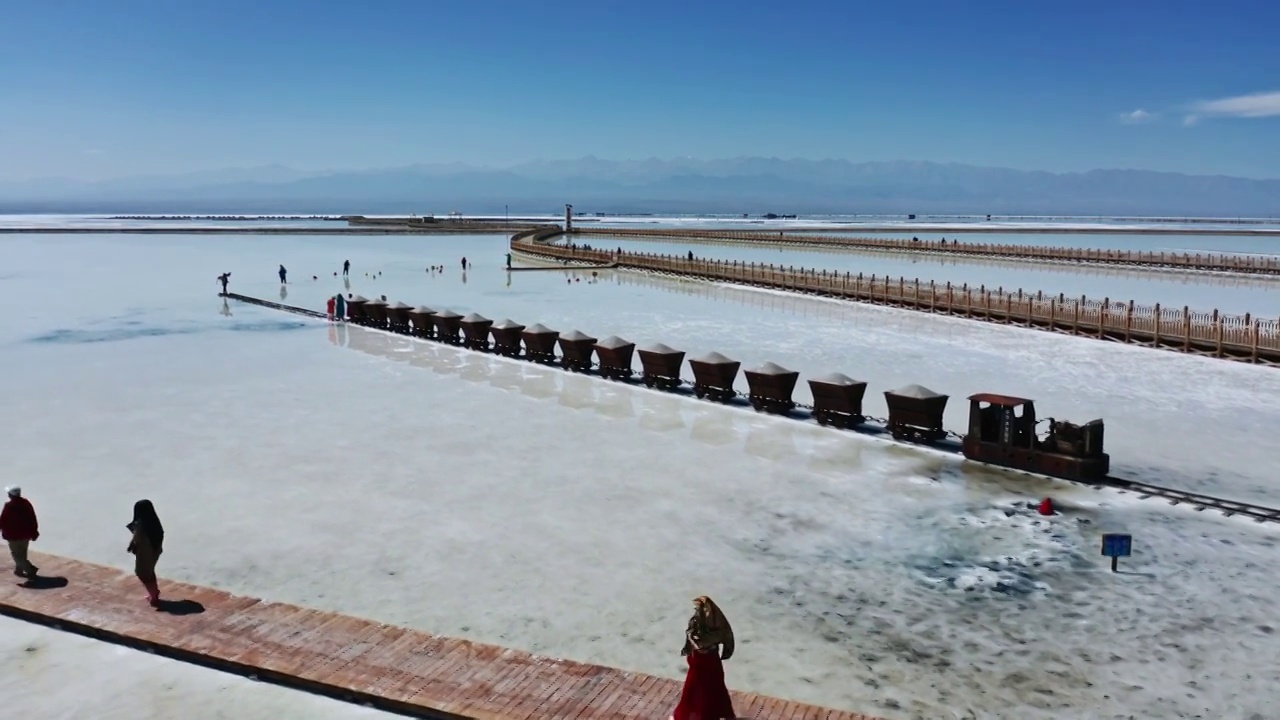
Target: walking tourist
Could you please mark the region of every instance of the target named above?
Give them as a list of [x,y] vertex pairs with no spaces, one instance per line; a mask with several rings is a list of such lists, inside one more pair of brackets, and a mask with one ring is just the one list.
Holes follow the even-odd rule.
[[135,573],[146,589],[148,602],[153,606],[158,606],[160,594],[155,570],[159,557],[163,551],[164,529],[150,500],[142,499],[135,503],[133,511],[133,519],[126,527],[133,535],[127,551],[135,555]]
[[671,716],[671,720],[734,720],[735,716],[725,679],[722,661],[732,657],[735,647],[732,628],[718,606],[708,596],[700,596],[694,600],[694,612],[687,626],[685,643],[681,653],[687,659],[688,671],[679,702]]
[[34,579],[38,573],[38,568],[32,564],[28,558],[29,543],[39,538],[37,516],[31,503],[22,496],[20,486],[6,487],[7,500],[0,513],[0,536],[7,542],[9,550],[15,564],[14,574],[29,579]]
[[222,294],[226,296],[228,289],[229,278],[231,274],[229,271],[218,276],[217,280],[221,283],[222,287]]
[[343,276],[345,277],[349,275],[350,264],[350,260],[344,260],[343,267]]
[[286,279],[287,271],[285,267],[282,263],[279,267],[278,273],[281,284],[286,284]]

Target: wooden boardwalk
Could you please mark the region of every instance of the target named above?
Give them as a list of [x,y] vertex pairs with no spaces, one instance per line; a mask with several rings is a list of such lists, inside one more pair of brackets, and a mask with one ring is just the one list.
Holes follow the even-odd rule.
[[[534,719],[665,720],[679,698],[680,681],[537,655],[511,649],[440,636],[348,616],[230,594],[210,588],[161,580],[165,603],[157,610],[145,604],[143,588],[131,574],[112,568],[46,555],[32,554],[44,577],[30,588],[17,577],[0,588],[0,613],[190,662],[405,715],[423,718],[497,720]],[[736,691],[733,698],[739,717],[760,720],[876,720],[870,717]]]
[[[934,254],[986,258],[1081,264],[1111,265],[1150,269],[1249,274],[1280,276],[1280,258],[1245,254],[1150,251],[1016,244],[960,242],[954,239],[947,241],[824,235],[800,233],[669,228],[575,228],[572,234],[606,236],[639,240],[666,240],[831,248],[902,253]],[[898,232],[911,232],[908,227]]]
[[952,284],[899,277],[857,275],[809,268],[635,252],[622,252],[547,244],[563,233],[553,228],[517,234],[510,239],[512,252],[581,263],[612,264],[619,268],[816,295],[1016,326],[1264,365],[1280,366],[1280,318],[1198,311],[1185,307],[1144,306],[1130,301],[1065,296],[1058,294]]

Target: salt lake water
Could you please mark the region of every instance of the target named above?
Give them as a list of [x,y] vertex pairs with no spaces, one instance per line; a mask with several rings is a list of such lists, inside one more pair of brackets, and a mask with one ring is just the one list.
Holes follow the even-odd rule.
[[[734,687],[899,718],[1265,717],[1280,697],[1280,613],[1272,599],[1280,531],[1107,491],[1018,476],[869,438],[358,328],[346,328],[216,298],[215,275],[231,270],[233,291],[320,309],[327,295],[346,291],[644,342],[661,341],[694,355],[714,349],[751,365],[773,360],[810,376],[838,370],[869,382],[868,411],[884,415],[881,391],[916,382],[952,395],[946,424],[962,429],[970,392],[997,391],[1037,398],[1041,414],[1079,421],[1104,416],[1116,474],[1277,504],[1280,374],[1269,369],[888,309],[630,274],[504,271],[505,237],[37,236],[0,236],[0,298],[9,313],[0,330],[0,389],[7,402],[0,450],[42,514],[41,550],[129,568],[120,537],[134,499],[153,498],[169,530],[161,576],[587,661],[681,677],[679,645],[691,596],[715,596],[735,624],[741,647],[727,668]],[[1115,576],[1098,555],[1099,535],[1110,530],[1135,534],[1135,554]],[[1039,517],[1028,503],[1052,495],[1065,514]],[[291,274],[283,293],[274,272],[281,262]],[[351,259],[350,288],[333,275]]]

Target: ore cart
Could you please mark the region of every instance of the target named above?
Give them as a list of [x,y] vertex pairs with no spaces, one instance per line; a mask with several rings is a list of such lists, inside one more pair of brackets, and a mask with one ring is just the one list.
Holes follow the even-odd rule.
[[943,427],[943,416],[949,396],[938,393],[919,385],[909,385],[894,391],[884,391],[889,413],[888,428],[895,439],[931,442],[935,442],[945,438],[946,433]]
[[800,374],[771,362],[766,362],[762,366],[744,371],[749,387],[749,400],[755,410],[779,414],[789,413],[795,406],[792,396]]
[[862,406],[867,384],[839,373],[833,373],[808,381],[814,401],[814,416],[819,424],[848,428],[852,428],[866,421]]
[[736,396],[733,386],[741,363],[726,357],[717,352],[712,352],[698,358],[690,360],[690,365],[694,375],[694,393],[699,398],[707,397],[718,402],[726,402]]

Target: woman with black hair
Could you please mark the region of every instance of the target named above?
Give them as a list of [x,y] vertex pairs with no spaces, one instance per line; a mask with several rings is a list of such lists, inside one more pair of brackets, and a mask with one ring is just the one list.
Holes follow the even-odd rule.
[[132,538],[127,551],[135,555],[135,573],[147,591],[147,601],[153,606],[159,605],[159,591],[155,568],[159,557],[163,550],[164,530],[153,505],[149,499],[143,499],[134,503],[133,520],[126,526],[132,533]]

